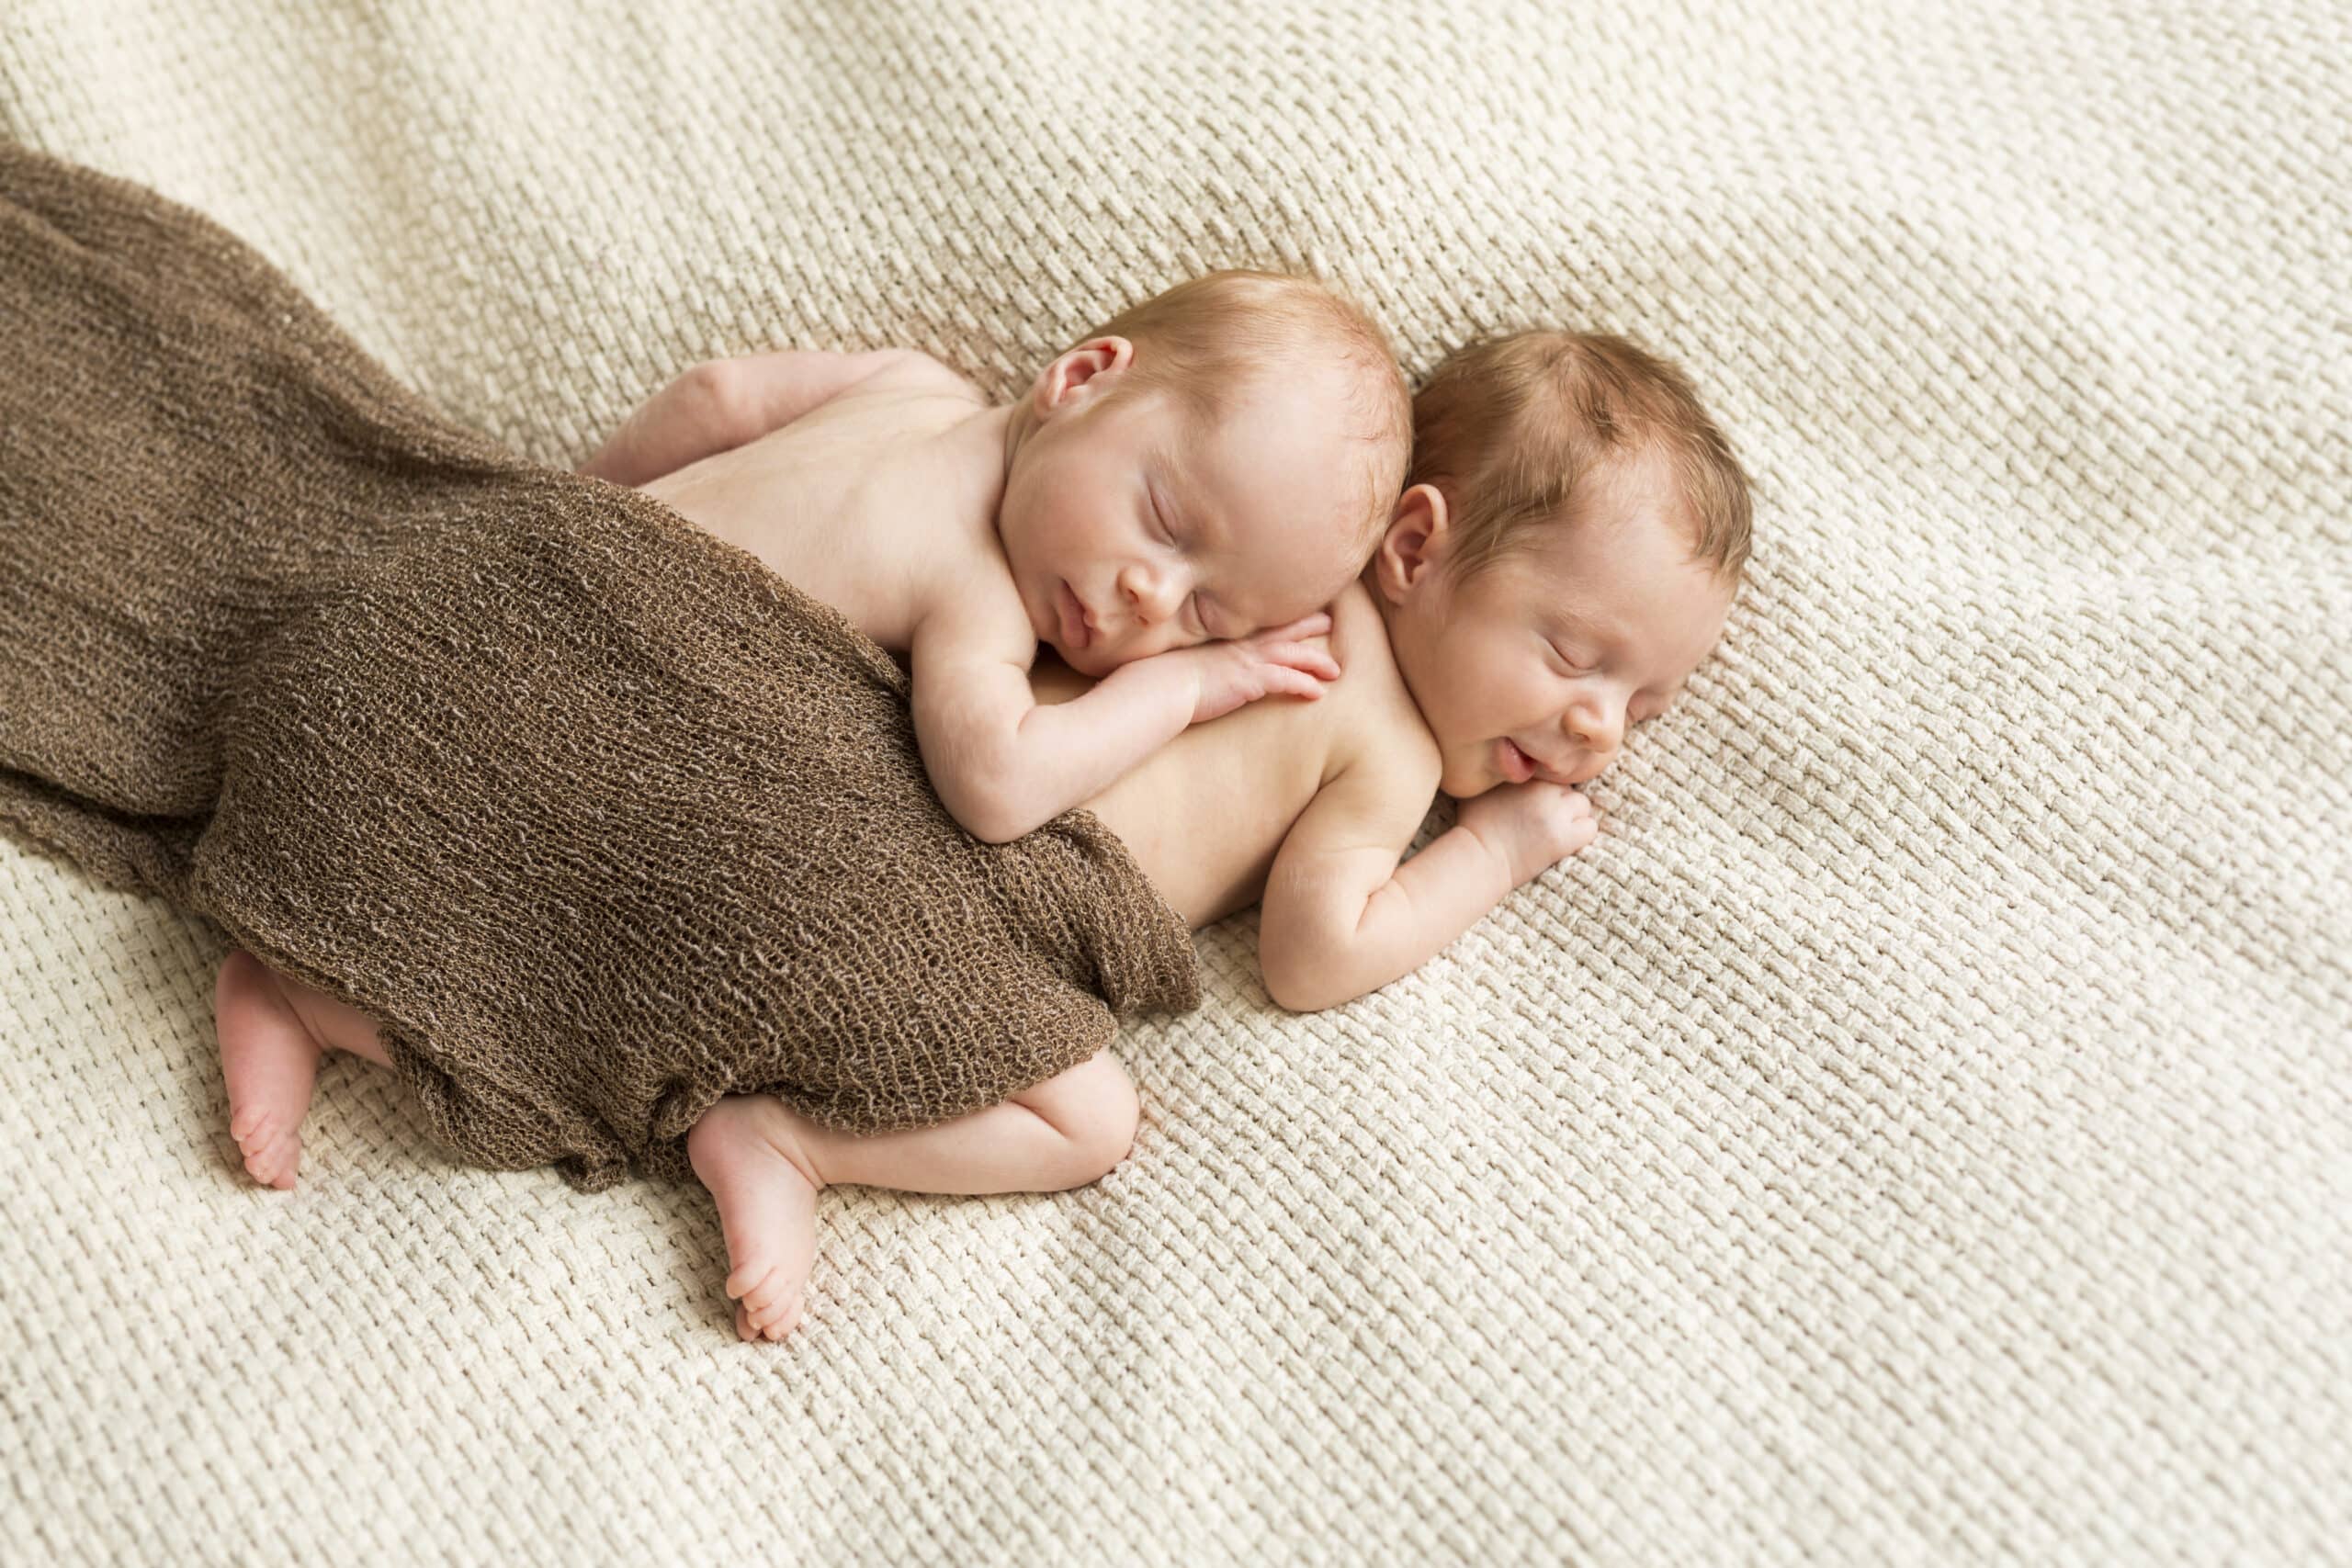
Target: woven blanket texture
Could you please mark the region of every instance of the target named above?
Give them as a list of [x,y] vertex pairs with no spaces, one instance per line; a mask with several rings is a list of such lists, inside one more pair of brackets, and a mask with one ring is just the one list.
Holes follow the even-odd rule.
[[1106,826],[1075,811],[1008,845],[981,844],[956,825],[924,775],[900,667],[841,615],[644,494],[514,457],[424,408],[259,256],[201,216],[129,181],[0,144],[0,313],[13,323],[17,374],[0,382],[0,828],[98,876],[209,917],[238,947],[365,1011],[441,1143],[488,1169],[555,1166],[589,1191],[639,1168],[689,1179],[685,1132],[728,1093],[772,1093],[824,1123],[864,1135],[945,1122],[996,1104],[1103,1051],[1121,1011],[1188,1010],[1199,998],[1188,930]]
[[248,239],[432,406],[536,459],[571,463],[685,363],[769,345],[926,347],[1005,394],[1051,349],[1125,301],[1213,265],[1315,267],[1376,310],[1415,375],[1474,335],[1552,321],[1630,333],[1688,365],[1758,480],[1758,548],[1722,650],[1592,792],[1604,831],[1416,975],[1344,1010],[1292,1019],[1266,1001],[1248,915],[1199,934],[1201,1010],[1121,1034],[1146,1116],[1132,1158],[1076,1195],[978,1201],[828,1194],[807,1325],[781,1349],[733,1342],[709,1201],[691,1184],[635,1183],[584,1198],[549,1171],[492,1175],[447,1164],[389,1074],[330,1063],[294,1195],[257,1192],[235,1168],[209,1024],[210,929],[9,847],[0,863],[0,1538],[46,1561],[1023,1562],[2321,1562],[2352,1556],[2352,28],[2335,6],[1425,4],[1409,0],[1138,5],[394,0],[13,0],[0,10],[0,135],[149,184]]

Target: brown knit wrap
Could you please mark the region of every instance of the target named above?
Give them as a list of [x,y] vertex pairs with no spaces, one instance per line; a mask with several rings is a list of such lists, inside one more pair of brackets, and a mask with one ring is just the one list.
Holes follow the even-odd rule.
[[266,261],[207,220],[140,187],[16,149],[0,149],[0,314],[9,339],[0,386],[0,824],[116,885],[152,890],[212,919],[268,964],[367,1010],[441,1137],[468,1160],[505,1168],[557,1162],[582,1188],[607,1186],[631,1166],[679,1172],[684,1132],[721,1094],[766,1089],[827,1123],[863,1133],[923,1125],[982,1108],[1082,1061],[1111,1042],[1114,1011],[1190,1009],[1198,996],[1188,933],[1112,833],[1078,811],[1009,846],[981,845],[948,818],[922,774],[899,666],[836,614],[641,494],[530,464],[433,413],[334,326]]

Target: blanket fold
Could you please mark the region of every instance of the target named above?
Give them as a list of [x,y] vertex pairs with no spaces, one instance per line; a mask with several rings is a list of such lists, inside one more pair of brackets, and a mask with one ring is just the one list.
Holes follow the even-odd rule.
[[637,1168],[683,1172],[683,1134],[722,1094],[769,1090],[825,1123],[865,1134],[926,1124],[993,1104],[1105,1047],[1118,1011],[1188,1009],[1198,1000],[1189,935],[1112,833],[1078,811],[1009,846],[979,844],[946,817],[921,770],[899,666],[840,616],[644,495],[531,464],[435,414],[361,351],[263,258],[208,220],[140,187],[17,149],[0,149],[0,307],[12,353],[0,386],[0,825],[115,885],[152,891],[213,919],[268,964],[368,1011],[437,1134],[467,1160],[504,1168],[551,1163],[591,1190]]

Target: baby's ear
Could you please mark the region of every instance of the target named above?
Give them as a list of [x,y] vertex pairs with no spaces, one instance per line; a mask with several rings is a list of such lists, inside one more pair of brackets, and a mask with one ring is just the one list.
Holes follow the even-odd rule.
[[1041,422],[1090,405],[1110,388],[1134,360],[1134,346],[1127,338],[1107,335],[1088,340],[1057,357],[1039,374],[1031,392],[1035,415]]
[[1450,547],[1449,509],[1443,494],[1435,486],[1424,483],[1409,487],[1399,498],[1374,558],[1377,584],[1383,595],[1392,603],[1400,603],[1410,589],[1439,563]]

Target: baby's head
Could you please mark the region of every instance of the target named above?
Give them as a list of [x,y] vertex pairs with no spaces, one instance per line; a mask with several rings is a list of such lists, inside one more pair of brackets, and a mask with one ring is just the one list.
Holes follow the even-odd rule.
[[1445,360],[1414,400],[1415,448],[1407,491],[1366,576],[1385,614],[1398,665],[1442,749],[1443,790],[1458,798],[1533,777],[1581,784],[1611,764],[1631,727],[1663,711],[1717,640],[1749,551],[1750,509],[1746,475],[1682,371],[1618,336],[1533,331],[1468,348]]
[[1094,676],[1150,654],[1287,624],[1325,605],[1360,571],[1390,516],[1409,454],[1411,403],[1382,331],[1361,310],[1313,279],[1226,271],[1190,281],[1129,309],[1058,356],[1042,371],[1012,416],[998,529],[1008,563],[1037,633],[1075,670]]

